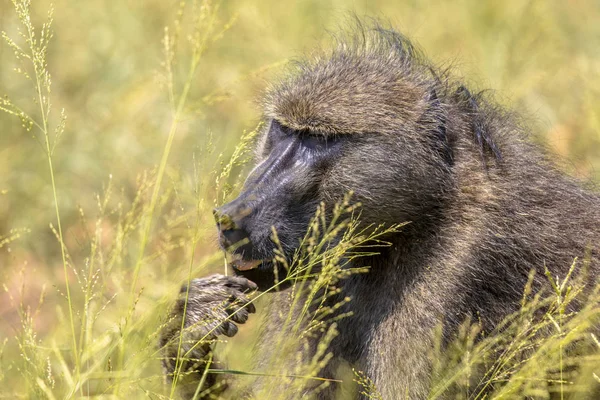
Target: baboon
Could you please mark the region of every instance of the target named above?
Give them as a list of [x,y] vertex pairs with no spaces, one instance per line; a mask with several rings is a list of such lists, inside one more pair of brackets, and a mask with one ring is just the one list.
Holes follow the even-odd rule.
[[[421,399],[427,396],[432,366],[426,353],[433,342],[433,332],[441,321],[443,339],[451,338],[465,318],[480,321],[483,331],[490,332],[504,317],[518,309],[531,270],[537,271],[532,285],[535,292],[543,286],[545,267],[555,275],[565,276],[575,257],[589,259],[589,282],[595,282],[599,265],[600,197],[574,179],[561,173],[541,147],[532,143],[518,116],[498,105],[490,96],[471,91],[447,71],[438,69],[399,32],[378,26],[354,28],[354,33],[340,35],[331,51],[321,51],[293,64],[293,70],[269,88],[264,97],[265,128],[257,144],[257,162],[237,199],[215,210],[221,245],[232,252],[234,276],[215,275],[191,281],[185,317],[186,328],[200,321],[222,319],[233,312],[233,304],[247,304],[247,291],[263,290],[275,280],[273,228],[284,253],[291,254],[297,248],[318,205],[336,203],[349,191],[360,205],[360,222],[368,226],[409,222],[385,240],[390,244],[375,255],[354,259],[351,266],[370,268],[367,273],[355,274],[339,282],[341,296],[352,300],[338,312],[352,311],[352,315],[336,322],[339,333],[328,345],[333,358],[320,374],[333,379],[341,362],[356,367],[372,380],[384,399]],[[209,337],[232,336],[255,310],[251,303],[223,323],[215,322],[183,334],[188,342],[213,330]],[[289,306],[284,289],[273,294],[272,311],[265,324],[260,351],[268,351],[270,339],[281,326]],[[174,371],[177,346],[168,344],[179,335],[184,302],[180,299],[175,308],[176,324],[163,331],[160,345],[166,348],[165,366],[168,374]],[[207,367],[219,368],[209,342],[195,346],[191,356],[199,361],[185,366],[189,378],[199,380]],[[203,385],[227,396],[229,382],[217,374],[205,374]],[[332,392],[311,393],[309,385],[304,395],[325,399],[333,398]]]

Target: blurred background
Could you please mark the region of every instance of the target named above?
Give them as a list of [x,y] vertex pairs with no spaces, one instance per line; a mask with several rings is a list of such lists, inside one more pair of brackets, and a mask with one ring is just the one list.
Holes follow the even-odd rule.
[[[205,2],[185,6],[172,77],[176,95],[185,87],[191,46],[187,39],[195,12],[208,7],[215,29],[206,29],[208,40],[191,83],[189,95],[178,120],[155,210],[148,212],[155,178],[174,118],[164,74],[164,34],[176,32],[179,1],[38,0],[31,5],[33,25],[40,27],[53,3],[54,10],[53,37],[49,45],[47,67],[52,77],[50,126],[58,125],[63,107],[67,116],[65,132],[58,139],[52,157],[71,288],[70,295],[81,360],[102,360],[92,372],[114,370],[119,350],[99,344],[105,334],[109,343],[120,341],[121,368],[137,377],[146,376],[142,366],[159,376],[157,356],[128,365],[128,349],[151,349],[156,323],[156,304],[168,305],[191,267],[194,275],[224,268],[214,241],[210,209],[227,195],[223,182],[216,182],[244,131],[252,131],[261,120],[257,100],[262,88],[285,69],[285,63],[331,41],[328,33],[344,26],[352,14],[378,18],[405,33],[438,65],[449,66],[474,90],[492,89],[503,104],[523,112],[537,141],[546,145],[568,172],[588,182],[600,181],[600,3],[596,0],[479,1],[305,0],[296,1],[256,0]],[[26,398],[30,390],[45,392],[28,379],[38,373],[52,390],[67,390],[68,383],[58,383],[70,368],[52,374],[62,360],[70,366],[76,357],[69,353],[68,304],[60,245],[50,225],[57,227],[53,193],[41,132],[24,130],[19,118],[0,112],[0,303],[1,391]],[[0,45],[0,92],[36,119],[40,114],[31,82],[13,70],[19,65],[5,40]],[[0,29],[22,46],[27,46],[17,31],[19,24],[12,2],[0,0]],[[107,382],[88,385],[88,394],[115,389]],[[234,186],[244,167],[235,162],[227,183]],[[133,313],[145,322],[128,330],[123,328]],[[138,287],[131,287],[132,272],[141,263]],[[144,217],[151,215],[147,245],[144,241]],[[39,360],[22,358],[29,348],[39,353]],[[137,307],[127,313],[133,293]]]

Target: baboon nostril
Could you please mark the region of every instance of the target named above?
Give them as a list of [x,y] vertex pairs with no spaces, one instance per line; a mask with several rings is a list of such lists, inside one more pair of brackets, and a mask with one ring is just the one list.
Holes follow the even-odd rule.
[[239,216],[237,213],[232,213],[222,207],[213,209],[213,213],[219,232],[219,241],[222,248],[228,252],[247,255],[252,254],[252,246],[250,242],[249,233],[237,223]]
[[218,209],[214,209],[213,211],[213,215],[220,231],[223,231],[236,229],[236,225],[232,218],[227,214],[220,211]]

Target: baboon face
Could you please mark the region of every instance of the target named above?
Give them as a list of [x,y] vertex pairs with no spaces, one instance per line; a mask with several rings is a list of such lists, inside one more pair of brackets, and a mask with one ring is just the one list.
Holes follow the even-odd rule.
[[401,76],[381,75],[391,69],[378,65],[369,65],[368,58],[363,54],[354,61],[330,59],[317,63],[271,91],[268,95],[266,128],[258,144],[256,166],[250,173],[239,197],[214,211],[220,231],[220,243],[232,256],[232,266],[240,273],[256,280],[256,274],[267,273],[272,270],[271,260],[275,246],[272,235],[275,228],[280,243],[287,256],[291,255],[306,232],[308,224],[320,201],[331,207],[350,191],[354,192],[352,200],[361,203],[361,221],[364,225],[416,221],[428,215],[438,205],[449,170],[446,154],[441,149],[447,146],[440,134],[439,104],[435,105],[435,97],[423,89],[404,85]]

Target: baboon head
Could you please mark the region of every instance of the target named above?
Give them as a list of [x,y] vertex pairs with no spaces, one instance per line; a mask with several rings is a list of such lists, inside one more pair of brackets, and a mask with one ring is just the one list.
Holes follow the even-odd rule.
[[332,51],[295,64],[294,70],[268,90],[264,100],[265,127],[257,147],[257,164],[250,173],[239,197],[215,211],[222,245],[235,254],[232,265],[238,272],[254,279],[259,275],[268,273],[274,267],[268,262],[273,256],[272,226],[276,229],[283,251],[290,253],[297,248],[319,203],[334,204],[350,191],[354,193],[352,199],[361,203],[361,222],[367,224],[410,222],[414,224],[425,221],[437,213],[453,185],[451,172],[453,160],[451,139],[446,131],[445,107],[438,94],[445,90],[442,80],[430,72],[430,68],[413,47],[397,32],[374,28],[338,42]]

